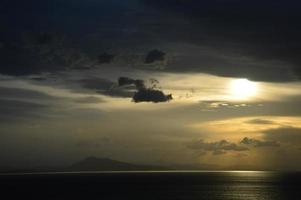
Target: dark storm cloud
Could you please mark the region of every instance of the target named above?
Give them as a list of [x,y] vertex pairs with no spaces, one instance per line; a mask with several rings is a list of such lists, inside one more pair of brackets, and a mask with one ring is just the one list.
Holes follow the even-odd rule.
[[[133,101],[137,103],[142,102],[152,102],[156,103],[163,102],[167,102],[171,100],[172,100],[172,95],[170,94],[167,95],[162,92],[154,87],[149,87],[151,88],[146,87],[146,86],[143,80],[138,80],[140,79],[135,80],[127,77],[120,77],[118,81],[118,84],[120,87],[125,86],[135,85],[137,91],[134,94],[132,98],[133,98]],[[159,81],[154,81],[157,82]]]
[[[176,20],[180,21],[179,18],[186,20],[187,26],[184,24],[173,22],[166,23],[166,29],[170,29],[169,25],[173,24],[177,31],[168,34],[170,39],[194,44],[212,49],[217,50],[215,55],[198,55],[203,58],[199,60],[197,55],[183,55],[182,65],[173,70],[182,71],[186,70],[206,72],[223,76],[242,76],[256,80],[279,81],[291,80],[295,77],[290,73],[300,76],[300,65],[301,61],[299,56],[300,52],[301,41],[299,36],[301,32],[301,28],[299,23],[301,16],[298,10],[300,3],[296,1],[287,2],[282,0],[274,1],[240,1],[236,0],[222,1],[192,1],[169,0],[165,1],[153,0],[145,0],[146,4],[152,6],[156,9],[174,16]],[[158,25],[164,21],[164,17],[160,16],[156,21]],[[199,52],[192,52],[196,54]]]
[[[1,66],[0,73],[12,75],[25,75],[43,72],[52,72],[69,69],[90,69],[96,63],[111,63],[114,54],[102,54],[102,52],[118,52],[130,54],[129,49],[139,49],[135,52],[139,54],[145,53],[147,49],[153,49],[165,47],[164,52],[173,55],[171,61],[163,70],[174,72],[203,72],[221,76],[240,77],[264,81],[288,81],[297,79],[301,77],[300,63],[301,44],[300,7],[300,3],[296,1],[273,0],[261,1],[215,0],[211,1],[183,0],[134,0],[124,1],[116,0],[108,1],[102,0],[96,1],[72,0],[60,1],[56,0],[50,1],[29,0],[24,2],[16,1],[7,1],[1,6],[0,19],[4,30],[0,34],[0,62]],[[151,56],[150,61],[162,60],[162,55]],[[30,40],[23,37],[28,31],[33,33]],[[194,49],[186,48],[185,44],[198,47]],[[59,35],[64,35],[66,39],[62,43]],[[131,65],[137,61],[131,61]]]
[[246,151],[250,150],[246,147],[235,143],[230,142],[226,140],[222,140],[214,142],[206,142],[203,140],[198,140],[200,141],[193,142],[187,145],[188,148],[199,151],[212,152],[214,156],[215,155],[218,155],[226,153],[229,151],[238,151],[238,152],[242,151]]
[[276,141],[274,141],[260,140],[246,137],[244,138],[240,141],[241,144],[250,145],[256,147],[278,147],[281,145]]

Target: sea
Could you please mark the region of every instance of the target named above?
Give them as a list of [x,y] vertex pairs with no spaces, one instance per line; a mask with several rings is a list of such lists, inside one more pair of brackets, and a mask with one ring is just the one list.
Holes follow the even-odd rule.
[[148,171],[149,172],[138,171],[134,172],[90,172],[32,173],[0,174],[0,194],[1,199],[10,199],[67,200],[77,199],[90,200],[128,200],[136,199],[143,200],[301,200],[301,172],[279,172],[257,171],[162,171],[158,172]]

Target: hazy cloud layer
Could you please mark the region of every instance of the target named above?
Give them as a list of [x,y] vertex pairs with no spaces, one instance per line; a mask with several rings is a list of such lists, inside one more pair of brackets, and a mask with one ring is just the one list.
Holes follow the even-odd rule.
[[299,146],[301,145],[301,128],[296,127],[292,127],[286,126],[288,127],[282,127],[271,129],[264,131],[264,137],[269,140],[274,140],[279,141],[283,143]]
[[86,97],[80,98],[75,100],[76,103],[89,104],[103,103],[106,102],[102,99],[97,97],[89,96],[90,97]]

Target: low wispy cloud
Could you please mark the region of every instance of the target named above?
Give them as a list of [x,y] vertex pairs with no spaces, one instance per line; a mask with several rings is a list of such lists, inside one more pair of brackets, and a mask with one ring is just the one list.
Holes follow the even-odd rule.
[[218,155],[225,154],[229,152],[241,152],[248,151],[252,150],[250,148],[271,147],[280,147],[280,142],[272,140],[262,140],[246,137],[241,140],[242,141],[236,142],[231,142],[227,140],[221,140],[217,141],[207,142],[202,139],[198,140],[199,141],[190,142],[187,146],[188,148],[196,151],[201,155],[205,155],[209,152],[213,155]]
[[75,100],[76,103],[86,104],[90,104],[103,103],[106,101],[102,99],[101,98],[92,96],[89,96],[87,97],[80,98]]
[[251,124],[268,125],[270,124],[274,124],[276,123],[270,120],[261,119],[257,118],[259,119],[254,119],[246,121],[246,123]]

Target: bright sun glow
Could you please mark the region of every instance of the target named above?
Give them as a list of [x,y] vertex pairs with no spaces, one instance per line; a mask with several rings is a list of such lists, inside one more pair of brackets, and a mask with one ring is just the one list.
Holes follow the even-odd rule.
[[257,91],[257,84],[254,82],[250,81],[247,79],[235,79],[237,80],[233,80],[230,85],[231,94],[234,98],[239,99],[244,99],[252,97],[252,96],[256,95]]

